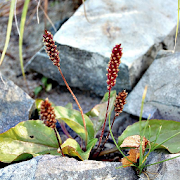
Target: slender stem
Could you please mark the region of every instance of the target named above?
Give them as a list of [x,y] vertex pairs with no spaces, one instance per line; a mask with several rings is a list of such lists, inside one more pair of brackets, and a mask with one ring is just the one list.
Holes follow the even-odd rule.
[[139,163],[141,166],[143,159],[143,157],[142,146],[143,139],[142,132],[143,134],[142,129],[142,125],[141,127],[142,123],[143,109],[146,95],[147,91],[147,86],[148,88],[147,84],[144,89],[143,95],[142,98],[141,107],[139,119],[139,124],[140,138],[140,154]]
[[65,123],[64,122],[60,122],[60,124],[61,128],[64,133],[68,138],[72,138],[73,139],[72,137],[68,132],[65,126]]
[[137,167],[136,164],[135,165],[133,161],[132,163],[131,159],[130,161],[126,155],[125,157],[125,155],[120,148],[120,145],[119,147],[112,133],[111,127],[110,124],[110,115],[109,118],[109,130],[112,138],[117,148],[123,156],[125,158],[134,165],[131,165]]
[[106,113],[105,119],[101,133],[100,140],[99,138],[99,143],[96,149],[97,150],[100,146],[103,136],[106,123],[108,113],[109,105],[110,97],[110,93],[111,89],[109,90],[108,101]]
[[62,150],[60,142],[58,137],[57,130],[55,127],[54,130],[58,143],[62,156],[64,156],[64,154]]
[[[99,153],[102,151],[105,145],[105,144],[107,141],[109,137],[110,133],[110,131],[109,131],[107,136],[106,137],[106,138],[103,144]],[[116,116],[114,116],[111,126],[111,130],[115,121]]]
[[88,136],[86,126],[86,122],[85,121],[83,112],[81,107],[76,97],[71,89],[68,84],[61,70],[60,66],[59,64],[58,69],[62,77],[65,84],[73,97],[75,101],[78,106],[81,113],[82,118],[85,131],[86,138],[85,139],[85,148],[87,145],[87,140]]

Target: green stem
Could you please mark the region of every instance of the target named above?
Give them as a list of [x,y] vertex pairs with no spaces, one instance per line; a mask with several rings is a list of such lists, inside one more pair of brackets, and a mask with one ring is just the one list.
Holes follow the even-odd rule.
[[166,161],[167,161],[180,157],[180,155],[176,156],[175,157],[164,160],[151,164],[143,166],[145,167],[149,167],[148,166],[154,165],[165,162]]
[[134,165],[133,166],[137,167],[132,161],[127,158],[127,156],[125,156],[123,152],[121,150],[116,142],[116,141],[112,133],[110,121],[110,114],[109,116],[109,130],[112,138],[118,150],[120,151],[123,156],[124,157],[130,162]]

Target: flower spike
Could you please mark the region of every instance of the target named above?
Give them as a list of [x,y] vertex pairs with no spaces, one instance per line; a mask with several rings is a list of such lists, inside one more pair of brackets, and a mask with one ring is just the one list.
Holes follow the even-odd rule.
[[123,92],[118,92],[120,93],[116,96],[115,105],[114,103],[115,109],[114,108],[115,114],[115,116],[119,116],[119,115],[122,111],[124,107],[124,106],[126,103],[126,98],[128,93],[126,93],[126,90],[121,91]]
[[53,36],[49,31],[45,30],[45,34],[43,36],[43,40],[44,44],[46,47],[46,51],[50,59],[53,63],[54,65],[59,67],[60,66],[59,61],[60,63],[59,51],[57,49],[57,45],[56,47],[55,43],[53,39]]
[[45,125],[52,128],[55,128],[56,125],[55,125],[57,121],[56,122],[54,108],[52,107],[50,102],[49,101],[47,97],[41,104],[40,111],[41,116],[41,120],[43,120]]
[[107,82],[107,86],[108,84],[107,89],[110,90],[111,90],[112,87],[115,86],[116,82],[116,77],[117,79],[119,69],[118,69],[121,62],[121,58],[123,53],[122,52],[121,44],[120,44],[118,45],[117,45],[113,48],[110,60],[108,66]]

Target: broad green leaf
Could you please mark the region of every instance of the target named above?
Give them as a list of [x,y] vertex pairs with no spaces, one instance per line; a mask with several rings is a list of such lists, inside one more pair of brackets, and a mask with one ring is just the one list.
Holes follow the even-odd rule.
[[68,138],[62,145],[61,147],[63,151],[64,154],[69,154],[67,155],[72,156],[76,157],[74,156],[80,157],[78,158],[82,160],[86,160],[88,159],[92,148],[93,148],[97,141],[97,138],[95,138],[90,141],[89,142],[87,145],[87,149],[85,153],[82,149],[81,149],[79,145],[74,139]]
[[[89,116],[93,123],[94,124],[95,134],[98,132],[102,125],[105,119],[106,111],[107,107],[108,95],[108,91],[104,96],[101,102],[90,110],[86,115]],[[112,111],[114,107],[114,102],[116,98],[116,91],[114,90],[115,91],[111,91],[110,97],[110,101],[108,113],[112,112]]]
[[9,163],[15,160],[22,160],[28,158],[32,156],[36,156],[42,154],[47,154],[59,155],[61,154],[57,153],[58,146],[59,148],[58,143],[53,129],[48,127],[44,125],[43,121],[39,120],[27,120],[29,121],[25,121],[21,122],[14,127],[5,132],[1,134],[0,135],[0,161],[7,163]]
[[[82,117],[80,112],[76,110],[72,109],[70,109],[60,106],[54,106],[55,113],[56,115],[56,119],[58,119],[62,120],[72,129],[84,140],[85,140],[85,132]],[[87,115],[84,114],[84,117],[86,122],[86,126],[88,134],[88,142],[92,139],[94,138],[94,131],[93,124]]]
[[[149,131],[147,127],[147,129],[144,136],[151,142],[155,140],[156,139],[156,135],[159,130],[159,127],[162,126],[159,137],[158,138],[156,142],[158,144],[159,144],[170,137],[179,132],[180,132],[180,122],[169,120],[159,120],[155,119],[153,120],[149,120],[149,124],[151,129],[151,134],[149,139]],[[167,149],[170,153],[176,153],[180,152],[180,143],[179,138],[180,140],[180,134],[179,134],[163,144],[158,148],[163,148]],[[128,126],[124,131],[120,137],[119,135],[118,141],[118,145],[121,145],[124,139],[129,136],[135,135],[139,135],[139,122],[137,122],[132,125]],[[142,130],[143,130],[145,126],[146,122],[147,121],[143,121],[141,122]]]

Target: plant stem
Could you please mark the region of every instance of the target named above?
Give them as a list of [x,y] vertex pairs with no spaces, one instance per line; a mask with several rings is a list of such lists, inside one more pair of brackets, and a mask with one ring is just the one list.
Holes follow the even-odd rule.
[[116,142],[116,141],[112,133],[110,122],[110,116],[109,118],[109,130],[112,138],[117,148],[123,156],[125,158],[130,162],[134,165],[132,166],[138,167],[130,160],[129,160],[127,156],[125,156],[123,152],[122,152],[120,148]]
[[109,91],[108,98],[108,102],[107,106],[105,119],[101,133],[100,140],[99,138],[99,143],[96,149],[97,150],[100,146],[103,136],[106,123],[107,119],[108,112],[109,106],[110,97],[110,93],[111,89]]
[[73,139],[72,137],[68,132],[65,126],[65,123],[63,121],[61,122],[60,123],[61,128],[64,133],[68,138],[72,138]]
[[[107,136],[106,137],[106,138],[103,144],[100,152],[101,152],[105,145],[105,144],[107,141],[109,137],[110,133],[110,131],[109,131]],[[111,126],[111,130],[112,129],[116,116],[114,116]]]
[[55,126],[54,130],[58,143],[62,156],[64,157],[64,154],[62,150],[60,142],[58,136],[56,127]]
[[71,89],[68,84],[61,70],[60,66],[59,64],[58,69],[62,77],[65,84],[73,97],[73,98],[78,106],[81,113],[82,118],[85,132],[86,137],[85,140],[85,149],[87,145],[87,140],[88,136],[86,126],[86,122],[85,121],[83,112],[81,107],[76,97]]
[[139,166],[143,165],[142,164],[143,158],[142,146],[143,136],[142,135],[143,131],[142,133],[142,128],[141,123],[142,125],[142,119],[143,111],[144,103],[147,91],[147,84],[144,89],[143,96],[142,95],[141,109],[139,119],[139,124],[140,138],[140,151]]

